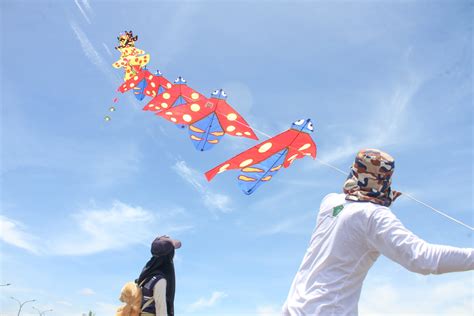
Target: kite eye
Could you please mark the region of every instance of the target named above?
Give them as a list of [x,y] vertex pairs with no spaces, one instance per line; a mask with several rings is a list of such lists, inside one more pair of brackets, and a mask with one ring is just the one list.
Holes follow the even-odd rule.
[[227,97],[227,95],[222,89],[222,95],[223,97]]
[[173,82],[175,83],[179,83],[180,82],[180,78],[179,77]]
[[219,91],[220,90],[216,90],[212,92],[212,95],[217,95]]
[[302,125],[303,124],[305,120],[301,119],[302,120],[299,120],[293,123],[296,125]]
[[307,126],[310,131],[314,131],[314,127],[312,122],[309,122]]

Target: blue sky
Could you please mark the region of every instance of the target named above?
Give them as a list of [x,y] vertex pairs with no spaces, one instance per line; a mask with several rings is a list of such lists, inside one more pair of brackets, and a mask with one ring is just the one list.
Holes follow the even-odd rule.
[[[308,157],[295,163],[249,197],[241,193],[236,183],[236,172],[226,172],[207,184],[202,173],[256,143],[251,140],[226,137],[210,152],[196,152],[183,131],[141,109],[144,105],[129,95],[119,96],[116,113],[107,112],[123,74],[110,66],[119,57],[114,48],[118,32],[131,29],[140,37],[137,46],[151,54],[150,70],[160,69],[170,81],[182,75],[193,88],[206,95],[221,87],[228,93],[228,100],[255,129],[274,136],[300,118],[311,118],[317,127],[313,137],[318,146],[318,158],[346,171],[358,149],[375,146],[392,154],[397,161],[393,187],[409,193],[473,227],[473,154],[472,1],[300,2],[201,1],[175,2],[49,1],[1,1],[1,268],[0,282],[13,284],[0,289],[1,315],[16,315],[17,303],[8,297],[38,300],[25,306],[22,315],[37,315],[32,307],[55,310],[47,315],[73,316],[92,310],[99,316],[113,315],[122,284],[136,278],[149,256],[149,244],[156,235],[169,234],[184,242],[176,257],[177,284],[176,315],[277,315],[307,246],[315,221],[320,201],[326,194],[340,191],[344,176]],[[474,274],[469,272],[436,276],[418,276],[383,257],[371,269],[362,290],[360,314],[471,315],[474,309]],[[473,233],[402,196],[391,209],[409,229],[428,242],[473,248]],[[113,118],[110,122],[103,121],[106,114]]]

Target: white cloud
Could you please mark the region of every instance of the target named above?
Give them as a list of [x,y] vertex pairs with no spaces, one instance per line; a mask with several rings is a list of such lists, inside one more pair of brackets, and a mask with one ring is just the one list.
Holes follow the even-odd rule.
[[112,207],[105,209],[90,209],[82,210],[74,214],[73,218],[77,226],[71,235],[62,236],[54,240],[50,247],[53,253],[64,255],[85,255],[112,249],[123,249],[130,245],[147,242],[155,236],[157,232],[153,229],[156,223],[157,214],[137,206],[136,207],[128,205],[119,201],[114,201]]
[[263,306],[258,306],[257,309],[256,314],[257,312],[257,316],[277,316],[281,315],[281,308],[280,306],[272,305],[261,305]]
[[186,161],[178,161],[172,168],[197,191],[202,197],[204,204],[208,207],[212,209],[216,209],[222,212],[226,213],[231,211],[230,205],[231,199],[226,195],[216,193],[208,189],[204,184],[204,175],[197,171],[187,166]]
[[[141,244],[148,245],[150,241],[159,234],[166,234],[177,233],[190,230],[194,226],[182,220],[188,215],[184,210],[177,208],[172,208],[165,210],[160,210],[160,214],[137,206],[132,206],[116,200],[110,208],[99,208],[93,207],[76,212],[72,216],[73,221],[72,225],[68,223],[63,224],[67,227],[67,232],[61,232],[54,234],[49,234],[48,238],[41,239],[26,232],[23,224],[0,215],[1,240],[17,247],[25,249],[38,255],[38,249],[42,249],[41,253],[49,255],[87,255],[104,251],[122,249],[132,245]],[[81,293],[85,295],[91,291]]]
[[17,221],[8,218],[4,216],[0,215],[0,237],[3,242],[7,243],[12,245],[26,250],[33,253],[38,254],[39,252],[37,245],[35,245],[36,241],[35,237],[26,231],[27,227],[21,223]]
[[202,297],[200,298],[195,302],[190,305],[188,309],[190,311],[195,311],[204,308],[215,306],[219,301],[228,296],[228,295],[223,292],[215,291],[214,291],[209,298]]
[[[471,273],[471,278],[458,278],[457,280],[436,282],[420,282],[414,287],[395,287],[394,282],[373,283],[364,287],[361,301],[359,305],[359,311],[361,315],[418,315],[472,315],[474,308],[473,293],[472,288],[473,284]],[[437,276],[432,276],[432,278],[437,278]]]
[[95,291],[89,288],[84,288],[80,290],[79,293],[81,295],[87,296],[91,296],[96,294]]

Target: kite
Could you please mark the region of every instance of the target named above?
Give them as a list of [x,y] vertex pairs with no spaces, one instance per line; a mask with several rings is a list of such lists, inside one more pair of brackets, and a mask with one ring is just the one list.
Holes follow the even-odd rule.
[[162,93],[167,89],[171,89],[172,85],[162,74],[158,69],[155,74],[150,73],[145,67],[138,73],[134,76],[123,83],[117,90],[122,93],[126,92],[133,88],[135,96],[139,101],[143,100],[145,96],[154,97]]
[[205,151],[211,149],[214,145],[218,143],[224,134],[228,134],[258,140],[258,138],[248,124],[241,115],[226,102],[227,95],[222,89],[213,91],[210,98],[201,97],[186,103],[182,105],[173,107],[165,111],[157,112],[158,115],[172,122],[188,126],[189,134],[191,140],[198,151]]
[[204,174],[209,182],[219,173],[232,169],[241,169],[241,173],[238,177],[238,183],[243,192],[248,195],[252,194],[262,183],[267,182],[283,167],[288,168],[295,160],[307,156],[311,156],[315,160],[317,151],[316,145],[310,135],[314,128],[311,119],[299,120],[293,123],[290,129],[255,146],[222,163]]
[[126,81],[139,72],[144,66],[148,64],[151,56],[144,51],[135,47],[135,43],[138,39],[138,36],[134,36],[132,31],[129,32],[121,33],[117,38],[119,42],[119,46],[115,47],[121,54],[119,60],[112,64],[114,68],[124,68],[125,70],[124,81]]

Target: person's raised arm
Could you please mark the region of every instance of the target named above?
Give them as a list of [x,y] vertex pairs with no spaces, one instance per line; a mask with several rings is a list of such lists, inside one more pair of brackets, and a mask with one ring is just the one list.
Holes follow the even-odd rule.
[[438,274],[452,272],[474,270],[474,249],[470,248],[458,248],[449,246],[430,244],[419,238],[406,228],[403,225],[388,208],[381,207],[374,211],[368,220],[367,235],[367,240],[369,244],[379,252],[413,272],[424,274]]

